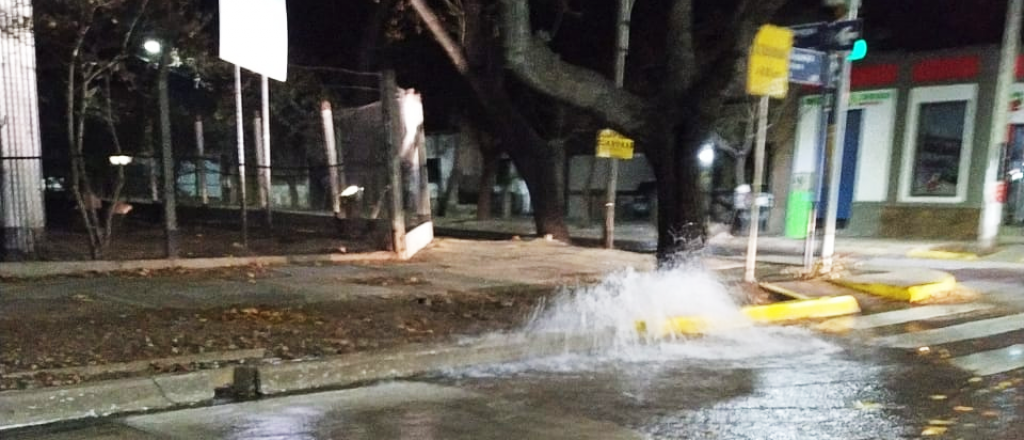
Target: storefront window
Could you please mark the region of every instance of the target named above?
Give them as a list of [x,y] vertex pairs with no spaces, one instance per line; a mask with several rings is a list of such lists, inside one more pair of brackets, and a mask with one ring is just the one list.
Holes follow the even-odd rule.
[[921,103],[919,109],[917,136],[914,147],[914,158],[912,175],[911,196],[918,197],[957,197],[958,186],[962,177],[960,171],[963,146],[967,101],[949,101]]

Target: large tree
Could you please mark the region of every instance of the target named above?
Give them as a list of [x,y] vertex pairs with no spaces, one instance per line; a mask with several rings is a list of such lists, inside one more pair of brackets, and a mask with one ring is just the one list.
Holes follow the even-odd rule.
[[[642,81],[627,81],[627,89],[619,89],[606,74],[569,62],[553,49],[549,31],[532,25],[531,4],[529,0],[499,0],[499,27],[504,49],[503,66],[520,82],[538,92],[592,114],[607,125],[635,139],[652,164],[658,184],[658,257],[660,262],[670,262],[678,255],[703,246],[705,213],[699,182],[699,166],[696,159],[700,145],[705,142],[728,96],[736,93],[747,48],[758,26],[765,23],[786,0],[675,0],[638,3],[634,9],[632,23],[645,22],[644,49],[638,58],[646,61]],[[549,154],[543,142],[533,142],[528,131],[520,129],[514,114],[504,113],[504,91],[481,80],[463,55],[463,49],[437,26],[431,26],[430,11],[425,0],[412,1],[460,71],[474,87],[480,100],[494,102],[493,117],[507,117],[497,124],[500,134],[516,135],[524,141],[507,146],[510,153],[533,159]],[[547,186],[547,173],[538,167],[526,180],[532,192]],[[468,5],[482,2],[478,0],[462,0]],[[610,25],[606,32],[615,32]]]

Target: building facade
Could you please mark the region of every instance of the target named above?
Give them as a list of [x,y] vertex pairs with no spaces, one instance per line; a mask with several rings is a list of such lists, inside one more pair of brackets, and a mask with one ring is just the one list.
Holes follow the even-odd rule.
[[[974,47],[940,52],[876,54],[867,61],[855,63],[852,73],[850,99],[843,153],[838,218],[841,234],[849,236],[968,240],[976,238],[985,197],[1005,198],[1004,228],[1016,228],[1024,218],[1024,197],[1021,192],[1021,147],[1024,143],[1023,83],[1014,83],[1009,145],[991,148],[1005,148],[1006,161],[1000,165],[1000,178],[1008,182],[1007,191],[986,191],[985,177],[990,146],[999,56],[998,47]],[[786,198],[786,237],[804,238],[813,184],[821,99],[816,94],[801,96],[792,148],[791,175],[785,189],[776,187],[776,198]],[[1017,79],[1022,78],[1021,62],[1017,62]]]

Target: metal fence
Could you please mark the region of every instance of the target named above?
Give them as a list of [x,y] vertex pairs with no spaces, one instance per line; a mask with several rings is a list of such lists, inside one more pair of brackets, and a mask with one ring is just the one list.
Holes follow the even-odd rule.
[[[180,228],[182,257],[199,256],[366,250],[391,250],[405,254],[405,232],[430,221],[430,193],[427,178],[421,97],[413,91],[397,89],[391,75],[383,75],[381,93],[392,98],[357,107],[332,109],[328,102],[321,110],[324,135],[317,150],[324,154],[308,155],[302,165],[267,164],[255,145],[246,146],[246,167],[240,167],[237,153],[177,155],[173,159],[176,202]],[[153,154],[134,154],[129,164],[117,165],[107,157],[80,157],[95,195],[85,200],[86,208],[99,211],[100,226],[113,221],[111,244],[102,258],[162,258],[161,234],[166,234],[163,218],[162,160]],[[33,252],[16,258],[77,259],[90,257],[78,198],[71,192],[71,159],[64,157],[34,157],[43,161],[44,176],[38,189],[45,192],[46,231]],[[0,170],[14,170],[20,158],[3,151],[0,155]],[[233,151],[229,146],[199,147],[197,151]],[[269,185],[261,176],[269,169]],[[123,175],[123,183],[118,185],[118,174]],[[5,206],[13,201],[5,196]]]

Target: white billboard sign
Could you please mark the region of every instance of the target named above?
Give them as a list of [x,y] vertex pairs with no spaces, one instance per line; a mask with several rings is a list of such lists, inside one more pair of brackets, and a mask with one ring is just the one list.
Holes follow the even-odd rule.
[[252,71],[283,82],[287,75],[288,51],[287,12],[285,0],[219,0],[220,40],[219,50],[220,58]]

